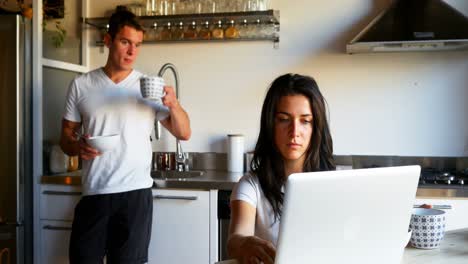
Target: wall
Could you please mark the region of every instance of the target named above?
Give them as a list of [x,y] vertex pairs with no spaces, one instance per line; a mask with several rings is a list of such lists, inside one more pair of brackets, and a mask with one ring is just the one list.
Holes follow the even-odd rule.
[[[181,102],[191,116],[193,135],[190,141],[183,143],[184,150],[198,152],[226,152],[224,143],[227,133],[243,133],[246,137],[246,151],[253,148],[257,137],[261,105],[268,85],[278,75],[289,72],[307,74],[315,77],[330,107],[330,121],[336,154],[442,156],[468,156],[468,51],[458,52],[371,54],[346,55],[344,46],[374,17],[389,4],[391,0],[351,0],[309,1],[305,0],[287,1],[273,0],[271,6],[281,11],[280,49],[274,49],[271,42],[143,44],[140,58],[134,67],[146,73],[155,74],[164,62],[172,62],[177,66],[181,77]],[[91,4],[88,17],[99,17],[113,8],[117,1],[102,0]],[[92,47],[90,51],[91,69],[105,64],[108,52],[101,47]],[[172,140],[155,143],[158,150],[175,150],[175,142],[170,136],[162,135]],[[460,10],[468,16],[468,3],[463,0],[449,0]]]

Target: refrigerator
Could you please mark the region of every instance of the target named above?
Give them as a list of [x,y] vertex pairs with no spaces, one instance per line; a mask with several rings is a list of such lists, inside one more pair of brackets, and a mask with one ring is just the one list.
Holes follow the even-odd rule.
[[31,21],[15,14],[1,14],[0,19],[0,48],[1,52],[0,75],[0,264],[15,264],[32,263],[33,225],[33,201],[32,144],[32,86]]

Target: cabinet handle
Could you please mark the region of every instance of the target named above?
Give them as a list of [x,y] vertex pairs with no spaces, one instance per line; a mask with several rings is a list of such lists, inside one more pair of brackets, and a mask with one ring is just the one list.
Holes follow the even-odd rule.
[[181,196],[163,195],[157,195],[153,196],[154,199],[158,199],[173,200],[198,200],[198,196]]
[[43,227],[43,229],[50,230],[72,230],[72,228],[71,227],[57,226],[55,226],[47,225]]
[[50,195],[60,195],[77,196],[81,196],[82,194],[82,192],[72,192],[56,191],[43,191],[43,194]]

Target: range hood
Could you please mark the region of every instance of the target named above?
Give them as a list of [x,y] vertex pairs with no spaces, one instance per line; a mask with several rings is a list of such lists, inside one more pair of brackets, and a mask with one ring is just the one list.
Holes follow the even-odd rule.
[[414,51],[427,51],[468,50],[468,18],[442,0],[396,0],[391,6],[380,14],[362,31],[346,46],[347,53],[391,52]]

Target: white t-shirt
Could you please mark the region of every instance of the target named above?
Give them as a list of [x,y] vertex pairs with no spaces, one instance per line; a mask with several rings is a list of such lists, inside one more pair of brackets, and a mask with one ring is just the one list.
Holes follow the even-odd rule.
[[106,75],[102,68],[99,68],[75,78],[70,85],[66,99],[64,119],[74,122],[82,122],[84,133],[92,136],[116,134],[120,134],[120,143],[112,150],[106,152],[92,160],[83,160],[82,173],[82,179],[83,195],[103,194],[124,192],[138,189],[149,188],[154,184],[150,175],[151,169],[152,149],[150,141],[150,137],[153,127],[156,113],[150,108],[141,106],[136,100],[128,100],[123,103],[102,105],[97,108],[90,110],[89,106],[96,94],[115,91],[115,89],[128,89],[133,92],[140,92],[140,78],[143,74],[134,70],[123,80],[116,84]]
[[244,201],[256,208],[255,236],[256,236],[269,241],[276,245],[277,243],[280,220],[275,221],[273,208],[264,195],[257,177],[248,173],[242,177],[232,190],[231,197],[231,201],[238,200]]

